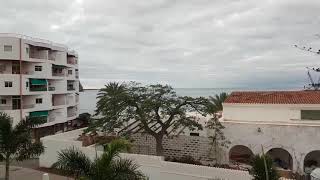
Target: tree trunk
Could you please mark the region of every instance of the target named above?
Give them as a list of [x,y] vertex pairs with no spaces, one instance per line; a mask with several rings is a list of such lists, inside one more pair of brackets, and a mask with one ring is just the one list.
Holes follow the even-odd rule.
[[156,155],[159,156],[163,156],[163,145],[162,144],[163,136],[157,136],[159,137],[155,137],[156,141]]
[[5,165],[5,180],[9,180],[9,173],[10,163],[10,159],[8,158],[6,158]]

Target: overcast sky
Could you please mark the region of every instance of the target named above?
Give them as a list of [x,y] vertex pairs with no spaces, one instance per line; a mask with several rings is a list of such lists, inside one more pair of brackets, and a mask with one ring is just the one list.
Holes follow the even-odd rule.
[[0,32],[7,32],[20,33],[46,39],[65,44],[79,52],[80,61],[80,76],[82,84],[87,88],[98,88],[109,81],[128,81],[132,80],[144,83],[163,83],[178,87],[273,87],[279,88],[300,87],[307,83],[306,66],[320,65],[320,56],[298,50],[292,45],[311,46],[316,49],[320,49],[320,0],[150,0],[22,0],[0,0]]

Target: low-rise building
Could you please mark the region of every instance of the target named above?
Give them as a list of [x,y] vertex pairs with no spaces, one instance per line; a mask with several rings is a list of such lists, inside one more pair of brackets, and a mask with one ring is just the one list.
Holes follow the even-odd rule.
[[248,162],[254,154],[260,154],[264,153],[269,155],[273,158],[276,165],[285,170],[292,170],[299,173],[308,172],[315,167],[320,167],[320,91],[260,91],[256,92],[233,92],[226,100],[223,105],[223,115],[221,121],[225,127],[225,135],[232,142],[227,151],[227,159],[231,162]]

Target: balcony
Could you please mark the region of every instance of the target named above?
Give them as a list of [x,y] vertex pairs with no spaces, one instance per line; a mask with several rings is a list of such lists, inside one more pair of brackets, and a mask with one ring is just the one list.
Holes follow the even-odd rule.
[[69,91],[74,91],[75,89],[76,88],[72,86],[68,86],[67,89]]
[[30,90],[31,92],[38,91],[47,91],[47,84],[48,84],[46,79],[30,79]]
[[48,87],[48,90],[51,91],[55,91],[55,87]]
[[0,105],[0,110],[13,110],[13,107],[9,105]]
[[73,117],[77,115],[77,113],[75,112],[67,112],[67,117]]
[[34,104],[30,104],[28,105],[23,105],[23,109],[31,109],[35,107],[35,105]]
[[30,91],[33,92],[46,91],[47,91],[47,87],[30,87]]
[[52,65],[52,76],[66,77],[64,76],[66,76],[65,69],[66,67],[65,66],[57,65]]
[[76,65],[77,63],[77,58],[73,56],[68,56],[67,59],[67,64]]

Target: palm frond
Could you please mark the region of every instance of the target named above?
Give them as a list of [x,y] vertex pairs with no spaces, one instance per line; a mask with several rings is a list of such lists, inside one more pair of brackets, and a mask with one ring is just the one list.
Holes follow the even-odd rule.
[[52,165],[52,168],[58,169],[65,173],[66,174],[71,175],[75,175],[73,176],[78,177],[84,175],[84,176],[89,174],[92,163],[90,159],[82,152],[74,147],[70,147],[72,148],[65,149],[59,152],[58,153],[58,158],[57,162]]
[[128,159],[116,159],[112,164],[112,168],[113,172],[111,175],[110,179],[113,180],[142,180],[146,179],[146,178],[140,170],[138,170],[139,166],[135,164],[132,160]]

